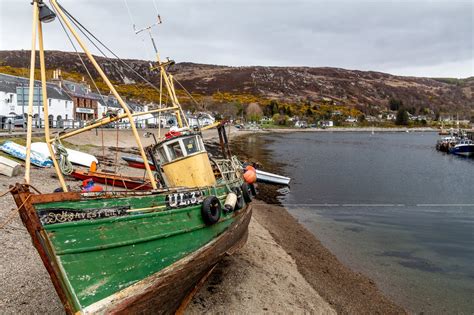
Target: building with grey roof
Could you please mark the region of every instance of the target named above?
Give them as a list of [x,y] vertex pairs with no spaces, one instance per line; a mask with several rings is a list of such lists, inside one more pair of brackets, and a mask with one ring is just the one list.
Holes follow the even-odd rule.
[[[10,127],[10,124],[21,124],[17,127],[25,127],[26,115],[28,110],[29,90],[29,79],[21,77],[4,74],[0,74],[0,127],[5,128]],[[51,83],[47,83],[47,92],[49,119],[51,120],[51,126],[56,127],[60,127],[64,126],[64,122],[73,118],[74,109],[72,98],[62,89],[56,85]],[[34,87],[33,106],[33,123],[39,127],[42,122],[44,114],[41,85],[41,81],[35,81]]]

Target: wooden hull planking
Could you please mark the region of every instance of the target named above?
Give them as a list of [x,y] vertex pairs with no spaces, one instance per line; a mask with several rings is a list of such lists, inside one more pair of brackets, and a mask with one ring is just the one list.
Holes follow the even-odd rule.
[[[139,312],[170,313],[178,308],[182,300],[199,280],[228,252],[245,241],[251,210],[249,205],[238,211],[222,215],[218,223],[208,226],[203,223],[198,202],[179,208],[172,207],[189,201],[196,196],[177,191],[117,193],[62,193],[39,195],[30,194],[27,185],[17,185],[12,192],[24,224],[27,228],[67,312]],[[226,187],[201,190],[200,201],[207,195],[217,195],[222,204],[226,196]]]

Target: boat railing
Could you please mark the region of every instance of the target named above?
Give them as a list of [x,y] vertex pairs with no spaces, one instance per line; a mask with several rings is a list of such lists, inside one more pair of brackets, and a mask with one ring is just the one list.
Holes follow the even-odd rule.
[[218,169],[220,174],[221,174],[223,180],[228,183],[233,182],[239,179],[240,178],[241,170],[241,164],[237,164],[238,159],[234,156],[230,159],[214,159],[212,160]]

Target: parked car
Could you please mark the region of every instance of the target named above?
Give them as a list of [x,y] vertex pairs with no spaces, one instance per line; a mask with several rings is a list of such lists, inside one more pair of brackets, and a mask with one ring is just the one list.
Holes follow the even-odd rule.
[[24,117],[20,115],[14,115],[16,116],[11,115],[13,116],[8,116],[2,119],[2,127],[5,129],[12,129],[18,127],[22,128],[26,128],[27,122],[27,121]]
[[17,127],[26,128],[27,122],[27,121],[24,116],[18,115],[16,116],[14,116],[13,123],[14,127]]

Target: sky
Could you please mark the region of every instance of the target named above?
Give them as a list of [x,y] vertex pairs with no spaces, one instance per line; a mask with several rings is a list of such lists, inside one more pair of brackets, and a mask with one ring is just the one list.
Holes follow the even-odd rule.
[[[461,78],[474,76],[474,0],[331,0],[120,0],[61,0],[61,4],[84,25],[122,58],[153,59],[153,50],[147,32],[135,35],[132,25],[140,29],[156,22],[158,12],[164,24],[151,28],[162,57],[169,57],[179,62],[190,62],[236,66],[290,66],[335,67],[348,69],[380,71],[398,75],[436,77],[454,77]],[[31,49],[31,0],[0,0],[0,50]],[[44,26],[45,49],[74,51],[57,20]]]

